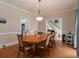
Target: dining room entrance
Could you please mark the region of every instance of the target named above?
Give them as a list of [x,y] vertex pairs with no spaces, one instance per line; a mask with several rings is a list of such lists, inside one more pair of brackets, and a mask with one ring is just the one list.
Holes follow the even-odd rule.
[[64,19],[60,18],[54,18],[56,19],[51,19],[46,21],[46,31],[51,30],[55,31],[58,36],[62,36],[62,26],[63,24],[62,20]]
[[20,20],[20,31],[24,30],[23,31],[23,34],[26,34],[26,32],[29,32],[30,28],[30,24],[28,18],[23,16],[22,16]]

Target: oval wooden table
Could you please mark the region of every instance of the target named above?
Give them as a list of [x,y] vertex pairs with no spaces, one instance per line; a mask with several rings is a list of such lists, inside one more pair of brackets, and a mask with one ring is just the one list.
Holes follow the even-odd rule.
[[33,44],[33,52],[35,52],[35,45],[40,43],[41,42],[46,40],[47,36],[48,35],[27,35],[23,37],[23,41],[26,42]]

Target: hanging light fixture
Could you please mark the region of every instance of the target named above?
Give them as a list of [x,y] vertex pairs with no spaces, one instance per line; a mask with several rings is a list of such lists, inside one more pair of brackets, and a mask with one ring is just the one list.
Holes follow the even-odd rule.
[[40,8],[40,4],[41,0],[38,0],[39,4],[38,16],[36,17],[37,21],[42,21],[43,19],[42,15],[41,17],[40,15],[41,11]]

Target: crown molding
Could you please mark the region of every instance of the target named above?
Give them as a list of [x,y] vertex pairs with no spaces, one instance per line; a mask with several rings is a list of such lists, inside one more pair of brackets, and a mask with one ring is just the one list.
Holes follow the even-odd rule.
[[63,13],[76,10],[78,8],[72,8],[70,9],[64,10],[57,12],[59,13]]
[[71,9],[63,10],[58,12],[52,13],[54,14],[58,14],[67,12],[77,10],[77,8],[73,8]]
[[11,4],[4,1],[0,1],[0,3],[4,4],[11,7],[24,12],[31,15],[32,16],[36,16],[34,14],[28,11],[16,6]]
[[[36,15],[28,11],[16,6],[11,4],[4,1],[0,1],[0,3],[5,4],[11,7],[24,12],[31,15],[32,16],[36,16]],[[46,16],[44,17],[47,18],[48,18],[53,15],[58,14],[59,14],[71,11],[78,9],[76,8],[72,8],[70,9],[64,10],[52,13],[52,15]]]
[[52,15],[46,16],[46,19],[52,18],[50,17],[57,14],[60,14],[68,12],[77,10],[77,8],[71,8],[73,9],[69,9],[56,12],[52,13]]

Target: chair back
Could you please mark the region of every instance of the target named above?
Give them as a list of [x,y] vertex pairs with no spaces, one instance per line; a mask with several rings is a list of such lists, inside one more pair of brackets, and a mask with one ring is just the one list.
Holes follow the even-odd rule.
[[56,33],[55,32],[51,34],[50,35],[52,39],[50,40],[54,40],[55,35]]
[[46,48],[48,46],[50,39],[51,36],[49,35],[47,35],[47,38],[45,46]]
[[36,33],[38,33],[38,35],[42,35],[44,33],[40,31]]
[[20,48],[21,47],[23,47],[23,44],[22,37],[23,39],[22,35],[18,35],[17,33],[17,36]]

